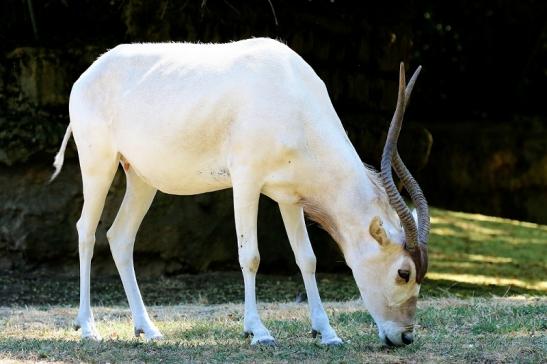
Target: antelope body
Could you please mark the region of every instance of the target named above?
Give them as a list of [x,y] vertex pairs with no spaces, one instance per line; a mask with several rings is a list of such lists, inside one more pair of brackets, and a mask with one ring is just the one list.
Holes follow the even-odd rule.
[[135,279],[132,254],[137,230],[157,191],[186,196],[233,187],[235,218],[239,257],[245,288],[244,332],[252,337],[252,344],[275,341],[260,319],[255,300],[255,278],[260,259],[257,242],[257,214],[259,195],[264,193],[278,203],[296,261],[302,273],[307,293],[313,331],[320,334],[323,344],[338,344],[342,342],[330,324],[320,299],[315,278],[316,260],[305,228],[304,211],[324,226],[338,243],[354,276],[366,305],[378,325],[381,339],[388,344],[402,345],[412,342],[414,314],[419,287],[427,266],[425,251],[428,223],[427,205],[418,212],[418,228],[397,191],[390,187],[391,161],[414,199],[424,197],[400,160],[395,145],[402,116],[415,76],[406,91],[402,65],[398,104],[384,153],[382,177],[364,166],[346,134],[329,98],[325,85],[305,61],[282,43],[269,39],[252,39],[226,44],[192,44],[182,43],[120,45],[101,56],[74,84],[70,98],[70,124],[55,162],[55,177],[61,169],[67,142],[72,132],[77,146],[82,174],[84,201],[81,217],[78,222],[80,266],[80,307],[76,322],[84,337],[99,339],[90,306],[90,268],[96,229],[110,185],[119,163],[123,165],[127,180],[127,190],[116,219],[106,235],[128,299],[137,335],[143,333],[146,339],[161,338],[160,333],[148,316]]

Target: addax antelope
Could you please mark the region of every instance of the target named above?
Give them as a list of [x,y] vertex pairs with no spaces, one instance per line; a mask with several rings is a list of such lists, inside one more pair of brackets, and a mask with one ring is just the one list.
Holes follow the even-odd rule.
[[[265,194],[278,203],[291,246],[305,282],[313,332],[319,333],[323,344],[338,344],[342,342],[331,325],[321,302],[315,277],[316,259],[307,234],[304,214],[320,223],[336,241],[352,271],[365,305],[377,324],[381,340],[390,345],[410,344],[413,340],[415,308],[420,287],[427,269],[428,207],[422,191],[401,160],[396,147],[404,112],[420,67],[406,86],[404,68],[401,63],[397,106],[389,130],[382,157],[380,174],[365,166],[352,145],[333,107],[324,83],[300,56],[280,42],[261,38],[222,44],[161,43],[120,45],[101,56],[81,75],[72,88],[69,105],[70,123],[55,162],[55,178],[62,166],[66,146],[72,132],[77,146],[82,177],[84,200],[81,216],[77,223],[80,265],[80,306],[76,321],[83,337],[99,339],[90,304],[90,269],[96,230],[108,191],[119,163],[123,165],[127,180],[127,188],[122,205],[107,235],[112,253],[130,305],[136,334],[144,334],[146,339],[160,338],[161,334],[147,314],[135,277],[132,253],[137,230],[157,191],[179,195],[190,195],[232,188],[239,257],[245,287],[244,332],[252,337],[252,344],[274,343],[274,339],[260,319],[255,298],[255,279],[260,260],[257,238],[257,216],[259,196]],[[417,217],[408,208],[393,182],[392,168],[400,178],[417,208]]]

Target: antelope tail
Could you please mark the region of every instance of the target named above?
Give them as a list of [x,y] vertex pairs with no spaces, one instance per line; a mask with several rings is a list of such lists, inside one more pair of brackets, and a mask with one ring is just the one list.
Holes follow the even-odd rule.
[[60,148],[58,152],[55,157],[53,165],[55,168],[55,170],[53,174],[49,180],[49,182],[51,182],[57,177],[61,170],[64,162],[64,156],[66,148],[72,132],[71,125],[69,124],[67,128]]

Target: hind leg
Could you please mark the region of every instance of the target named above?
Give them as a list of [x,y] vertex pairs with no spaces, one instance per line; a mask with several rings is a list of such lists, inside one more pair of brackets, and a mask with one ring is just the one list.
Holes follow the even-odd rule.
[[275,341],[269,331],[263,324],[258,313],[256,301],[255,286],[256,274],[259,266],[260,258],[258,249],[257,234],[257,223],[258,205],[260,194],[260,188],[255,184],[248,182],[248,177],[245,175],[239,178],[235,171],[231,171],[232,177],[234,182],[233,189],[235,218],[238,246],[238,250],[239,260],[244,280],[244,290],[245,294],[244,311],[244,336],[253,335],[251,345],[260,344],[272,345]]
[[93,316],[90,305],[90,275],[91,263],[95,241],[95,232],[103,210],[105,200],[117,167],[117,153],[113,152],[98,153],[92,158],[86,158],[93,154],[88,152],[79,150],[80,162],[82,175],[84,202],[81,216],[76,225],[79,237],[80,283],[80,302],[79,311],[75,323],[75,329],[81,328],[81,334],[82,338],[88,338],[96,340],[100,340],[100,336],[96,329]]
[[131,167],[127,167],[126,172],[127,183],[125,196],[119,211],[113,224],[107,233],[111,251],[122,281],[132,314],[135,330],[135,335],[139,336],[142,332],[147,340],[158,339],[163,336],[150,320],[143,302],[137,283],[134,269],[133,258],[133,250],[136,234],[141,223],[153,200],[156,193],[156,189],[145,183],[141,178],[136,175]]

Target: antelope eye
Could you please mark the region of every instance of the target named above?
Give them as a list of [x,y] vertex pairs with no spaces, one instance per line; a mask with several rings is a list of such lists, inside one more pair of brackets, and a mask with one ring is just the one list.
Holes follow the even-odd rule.
[[398,272],[399,277],[403,279],[408,283],[410,276],[410,271],[406,270],[399,269]]

